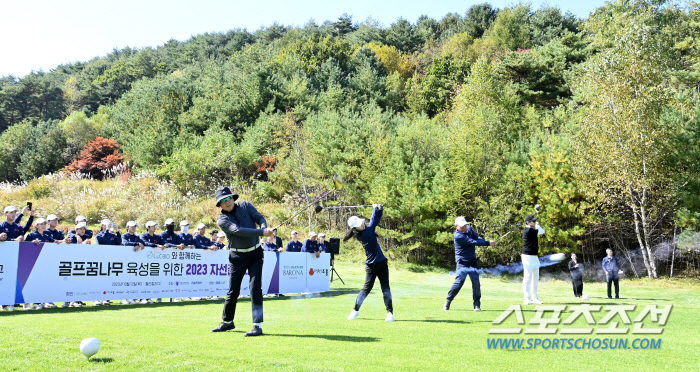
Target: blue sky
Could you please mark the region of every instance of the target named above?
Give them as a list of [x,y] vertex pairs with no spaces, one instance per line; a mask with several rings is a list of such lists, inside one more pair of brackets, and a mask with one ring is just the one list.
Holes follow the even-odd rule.
[[[195,1],[173,0],[166,1],[134,0],[107,1],[100,0],[9,0],[2,5],[2,19],[0,23],[0,77],[11,74],[21,77],[34,70],[48,71],[59,64],[74,61],[86,61],[97,56],[103,56],[115,48],[157,46],[172,38],[182,41],[200,33],[225,31],[235,28],[246,28],[253,31],[276,21],[286,25],[302,25],[312,18],[319,24],[326,20],[336,20],[343,12],[352,15],[355,21],[363,21],[370,17],[388,26],[401,16],[414,23],[422,13],[438,20],[448,12],[464,14],[469,7],[485,0],[432,0],[428,1],[388,0],[319,1],[315,0],[246,0],[205,0]],[[570,12],[585,19],[592,10],[605,4],[604,0],[578,1],[549,0],[548,4]],[[497,0],[489,3],[501,9],[514,1]],[[543,3],[533,2],[533,8],[537,8]]]

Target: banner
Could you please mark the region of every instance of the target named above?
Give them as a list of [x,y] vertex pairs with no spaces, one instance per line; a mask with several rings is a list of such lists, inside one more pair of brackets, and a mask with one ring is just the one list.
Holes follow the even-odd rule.
[[[225,296],[229,286],[229,251],[223,250],[215,251],[195,249],[180,250],[148,248],[134,253],[133,247],[121,246],[72,245],[48,243],[36,245],[32,242],[1,242],[3,272],[0,283],[0,294],[3,304],[78,301],[218,296]],[[307,253],[283,253],[265,252],[262,282],[263,293],[299,293],[307,291],[307,278],[312,277],[306,270],[307,259],[329,262],[329,255],[325,253],[325,261]],[[323,277],[317,274],[311,287],[316,291],[329,287],[329,278],[326,287],[317,283]],[[241,285],[241,295],[249,294],[249,277],[247,273]],[[294,275],[288,275],[291,271],[284,273],[283,266],[294,266]]]

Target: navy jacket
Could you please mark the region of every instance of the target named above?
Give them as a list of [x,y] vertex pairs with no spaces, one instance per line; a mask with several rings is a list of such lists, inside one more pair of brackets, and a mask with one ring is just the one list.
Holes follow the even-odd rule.
[[303,243],[299,241],[295,242],[292,240],[287,244],[286,248],[286,252],[301,252],[301,251],[303,244]]
[[476,246],[487,246],[491,243],[483,239],[469,226],[467,226],[467,230],[464,234],[457,229],[454,234],[455,258],[456,263],[458,266],[477,267]]
[[314,252],[319,251],[318,242],[316,241],[312,241],[311,239],[307,239],[303,244],[301,250],[301,252]]
[[102,231],[96,235],[96,239],[98,244],[101,245],[120,245],[121,243],[121,236],[117,236],[116,234],[109,232],[111,231],[105,230],[107,231]]
[[188,233],[189,234],[182,233],[182,232],[178,234],[178,235],[182,244],[183,244],[186,246],[194,246],[194,239],[192,235]]
[[[28,232],[31,227],[34,218],[35,217],[30,215],[26,225],[23,227],[24,231],[24,235],[25,234]],[[19,225],[21,225],[21,220],[23,219],[23,215],[21,212],[16,218],[14,222]]]
[[52,235],[52,237],[54,241],[59,240],[63,240],[66,238],[65,237],[62,231],[58,229],[53,230],[53,231],[49,228],[48,228],[44,231]]
[[265,242],[263,245],[263,250],[266,251],[270,251],[277,252],[279,251],[279,247],[274,243]]
[[[263,229],[267,228],[266,220],[255,208],[252,204],[246,201],[236,201],[232,212],[226,212],[222,210],[217,219],[217,223],[221,230],[226,234],[229,247],[240,249],[250,248],[259,244],[259,237],[263,235]],[[261,226],[258,229],[256,225]]]
[[48,229],[41,234],[37,231],[32,232],[27,235],[25,239],[26,241],[31,242],[32,242],[38,239],[41,242],[49,242],[49,243],[54,241],[52,234],[48,232]]
[[[73,244],[78,244],[77,237],[77,235],[73,234],[75,235],[70,236],[71,242]],[[81,236],[81,238],[83,242],[88,239],[89,239],[86,233],[85,235]]]
[[318,245],[319,252],[326,253],[327,251],[326,242],[322,243],[319,240]]
[[144,245],[145,246],[146,245],[141,238],[137,234],[133,234],[133,235],[127,232],[121,236],[121,245],[128,246],[136,246],[140,244]]
[[181,244],[182,243],[179,235],[173,232],[171,235],[167,230],[160,234],[160,236],[169,247],[175,247]]
[[[83,239],[91,239],[93,236],[93,231],[86,228],[85,233],[83,236]],[[68,238],[72,238],[71,239],[76,235],[75,229],[73,229],[68,232]]]
[[283,241],[279,236],[276,236],[275,239],[275,243],[279,248],[280,246],[280,248],[284,246]]
[[219,243],[217,242],[213,244],[215,245],[220,249],[225,249],[226,247],[223,243]]
[[24,236],[24,231],[23,227],[16,223],[10,223],[3,221],[0,225],[0,233],[7,233],[7,241],[13,240],[21,236]]
[[375,230],[383,214],[383,210],[381,209],[375,208],[369,223],[363,231],[356,235],[363,246],[367,257],[366,264],[372,264],[386,260],[382,250],[379,245],[375,234]]
[[603,269],[614,276],[617,276],[620,269],[619,261],[618,260],[616,256],[610,257],[606,256],[603,260],[602,263]]
[[145,233],[141,235],[141,239],[144,243],[145,246],[151,247],[155,247],[159,245],[164,245],[166,244],[162,237],[159,235],[154,233],[152,236],[147,233]]
[[194,236],[193,240],[195,248],[203,249],[207,249],[214,244],[210,239],[205,236],[202,236],[198,234],[198,235]]

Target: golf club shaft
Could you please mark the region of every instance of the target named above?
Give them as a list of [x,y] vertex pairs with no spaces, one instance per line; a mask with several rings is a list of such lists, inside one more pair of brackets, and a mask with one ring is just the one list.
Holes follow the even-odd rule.
[[370,207],[373,205],[357,205],[355,206],[339,206],[323,207],[323,209],[335,209],[352,208],[357,208]]
[[319,201],[334,191],[335,191],[335,188],[324,193],[317,198],[300,209],[289,218],[277,226],[277,227],[273,228],[273,230],[279,228],[307,209],[312,205]]

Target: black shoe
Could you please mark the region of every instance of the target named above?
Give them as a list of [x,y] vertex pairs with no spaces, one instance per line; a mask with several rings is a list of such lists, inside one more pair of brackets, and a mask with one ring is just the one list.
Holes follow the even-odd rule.
[[475,312],[481,312],[480,306],[475,306],[474,309]]
[[252,329],[249,332],[245,333],[245,335],[246,337],[251,336],[258,336],[264,334],[260,326],[254,325]]
[[619,296],[615,296],[615,299],[619,299],[620,297]]
[[210,331],[213,332],[222,332],[235,329],[235,326],[233,322],[228,323],[224,322],[223,321],[220,325]]
[[443,307],[444,310],[447,311],[450,309],[450,301],[446,301]]
[[610,299],[612,299],[612,297],[610,296],[607,297]]

